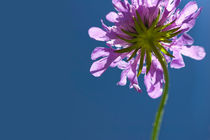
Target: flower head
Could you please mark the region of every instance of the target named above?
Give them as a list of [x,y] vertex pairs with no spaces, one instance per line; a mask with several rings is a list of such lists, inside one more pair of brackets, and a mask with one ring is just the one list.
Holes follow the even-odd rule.
[[164,62],[166,66],[169,62],[172,68],[180,68],[185,66],[182,56],[183,55],[190,57],[197,60],[202,60],[205,56],[205,52],[203,48],[199,46],[192,46],[194,40],[186,33],[195,25],[195,21],[201,10],[197,5],[196,2],[189,2],[182,11],[176,9],[181,0],[131,0],[131,4],[126,0],[122,1],[118,0],[111,0],[117,12],[111,12],[107,14],[106,19],[114,24],[113,26],[109,27],[102,22],[103,29],[96,27],[89,28],[89,36],[99,41],[105,41],[108,47],[107,48],[101,47],[95,48],[91,55],[91,59],[94,60],[101,58],[93,63],[89,71],[95,76],[98,77],[102,75],[108,67],[117,67],[122,70],[120,81],[116,84],[123,86],[127,84],[127,78],[130,82],[130,88],[134,88],[139,92],[141,92],[138,82],[138,77],[140,74],[144,74],[144,80],[149,96],[153,98],[157,98],[161,96],[163,89],[164,81],[163,67],[160,62]]

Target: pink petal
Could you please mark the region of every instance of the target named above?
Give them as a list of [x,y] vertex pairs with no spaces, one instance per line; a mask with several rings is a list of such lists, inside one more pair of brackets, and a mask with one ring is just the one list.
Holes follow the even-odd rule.
[[147,0],[146,3],[147,7],[155,7],[160,0]]
[[133,84],[134,89],[138,92],[141,93],[139,92],[143,92],[142,91],[139,85],[137,84]]
[[[123,70],[128,68],[130,64],[130,63],[124,61],[120,61],[119,65],[118,63],[118,68],[120,69],[124,69]],[[132,60],[131,59],[131,61],[132,61]]]
[[202,8],[199,8],[197,12],[191,17],[193,18],[197,18],[200,14],[202,10]]
[[174,68],[179,69],[186,66],[185,65],[185,64],[183,59],[181,55],[178,51],[174,50],[176,51],[173,51],[173,56],[176,58],[173,58],[171,64],[170,63],[171,68]]
[[137,9],[139,6],[139,0],[131,0],[133,6],[134,5]]
[[98,77],[102,75],[106,70],[109,66],[110,65],[106,65],[107,63],[107,57],[106,57],[104,58],[103,58],[99,60],[94,62],[91,66],[90,71],[93,76]]
[[98,59],[100,57],[104,57],[109,55],[111,50],[110,48],[98,47],[94,49],[91,55],[91,59],[94,60]]
[[[131,66],[130,70],[127,75],[128,79],[131,83],[131,85],[136,84],[137,84],[137,82],[136,69],[135,71],[133,66]],[[133,68],[132,69],[132,67],[133,67]]]
[[171,11],[178,6],[181,0],[168,0],[167,10],[170,11]]
[[190,57],[196,60],[202,60],[206,55],[204,48],[203,48],[199,46],[183,46],[181,52],[183,55]]
[[127,75],[129,71],[129,69],[125,69],[127,70],[123,70],[121,74],[121,78],[119,82],[116,84],[122,86],[126,85],[127,81]]
[[181,12],[180,15],[176,21],[177,26],[178,25],[182,24],[183,21],[187,19],[190,15],[194,14],[198,9],[197,3],[193,1],[190,1],[184,8]]
[[119,17],[117,13],[115,12],[111,12],[107,14],[106,17],[107,20],[114,23],[118,21],[117,18]]
[[146,75],[145,73],[144,79],[144,83],[146,87],[147,91],[147,92],[151,90],[152,84],[151,80],[151,76],[150,72]]
[[177,44],[182,46],[185,45],[192,45],[194,42],[193,38],[189,35],[186,33],[185,33],[180,37],[178,38],[177,43]]
[[94,39],[100,41],[107,41],[110,39],[106,36],[106,32],[100,28],[96,27],[91,27],[88,31],[89,36]]
[[163,72],[162,68],[160,68],[158,60],[154,59],[152,62],[151,68],[148,74],[144,76],[144,83],[146,87],[148,94],[150,97],[155,99],[156,98],[160,97],[162,95],[164,79],[163,80],[164,76],[163,78]]
[[149,92],[148,91],[148,95],[152,98],[155,99],[161,96],[163,92],[163,89],[160,83],[156,83],[158,84],[154,85],[153,90]]
[[122,0],[112,0],[112,2],[114,6],[116,9],[117,10],[120,12],[126,12],[127,10],[125,7],[124,3],[122,2],[120,1]]
[[[130,82],[130,88],[136,88],[134,89],[138,92],[142,92],[142,91],[138,84],[137,71],[136,72],[137,67],[137,63],[140,61],[138,61],[140,56],[137,56],[135,60],[134,61],[130,61],[130,65],[125,69],[127,70],[123,72],[125,72],[127,77]],[[123,78],[125,77],[121,77]],[[123,80],[125,79],[121,79]],[[124,82],[126,81],[122,81]]]
[[180,30],[182,30],[182,32],[187,32],[194,27],[196,19],[190,18],[192,19],[186,22],[188,23],[183,23],[181,26]]
[[[106,49],[109,50],[109,51],[110,52],[106,54],[103,49],[103,52],[102,49],[102,48],[99,47],[99,51],[98,52],[96,48],[96,52],[95,55],[97,56],[93,56],[94,59],[101,55],[102,56],[106,56],[108,54],[108,56],[103,58],[99,60],[94,62],[91,67],[90,70],[91,74],[96,77],[98,77],[102,75],[106,70],[109,66],[112,67],[120,61],[122,60],[122,57],[119,56],[122,54],[113,52],[113,50],[109,48]],[[101,51],[102,53],[100,54]]]
[[180,30],[183,30],[181,31],[186,32],[193,28],[195,24],[197,16],[199,15],[202,9],[200,7],[196,12],[186,18],[182,23]]

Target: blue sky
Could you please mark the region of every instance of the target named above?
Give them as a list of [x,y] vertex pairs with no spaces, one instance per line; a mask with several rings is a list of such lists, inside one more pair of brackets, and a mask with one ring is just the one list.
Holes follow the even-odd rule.
[[[116,69],[109,69],[99,78],[95,78],[88,72],[92,62],[89,56],[94,48],[100,46],[105,46],[105,42],[99,42],[89,38],[87,31],[90,27],[95,26],[101,27],[100,22],[101,18],[105,20],[105,15],[110,11],[114,10],[111,1],[86,0],[42,1],[28,1],[5,1],[0,3],[1,28],[0,33],[1,37],[0,64],[1,62],[0,75],[0,133],[1,131],[0,139],[5,140],[49,140],[125,140],[148,140],[150,136],[155,115],[160,99],[154,100],[150,98],[145,91],[145,88],[142,83],[141,86],[144,92],[140,94],[135,91],[128,88],[128,86],[122,87],[116,85],[120,77],[120,70]],[[160,140],[189,140],[209,140],[210,136],[210,83],[210,77],[209,48],[210,42],[209,38],[210,26],[210,2],[207,0],[197,0],[199,6],[204,8],[195,26],[189,33],[195,40],[194,44],[202,46],[205,48],[207,55],[205,59],[201,61],[197,61],[184,57],[186,67],[178,70],[174,69],[170,69],[170,81],[169,98],[165,113],[160,136]],[[181,9],[189,0],[181,1]],[[143,83],[141,76],[139,81]]]

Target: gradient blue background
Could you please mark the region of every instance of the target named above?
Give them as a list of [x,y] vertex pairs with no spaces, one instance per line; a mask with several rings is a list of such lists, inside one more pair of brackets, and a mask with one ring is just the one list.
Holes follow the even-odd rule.
[[[100,20],[110,11],[114,9],[110,0],[72,0],[56,1],[52,0],[36,1],[16,1],[9,0],[0,2],[0,115],[0,139],[3,140],[149,140],[155,115],[160,99],[154,100],[148,97],[146,92],[139,94],[133,90],[130,90],[127,84],[125,87],[115,86],[120,77],[120,70],[116,69],[109,69],[99,78],[95,78],[88,72],[91,65],[90,55],[92,50],[98,46],[105,46],[105,42],[100,42],[90,39],[87,33],[88,29],[92,26],[97,26],[101,27]],[[190,34],[195,40],[195,44],[203,46],[208,54],[203,61],[196,61],[189,58],[185,57],[186,67],[180,70],[170,69],[170,85],[169,98],[165,113],[160,136],[160,140],[210,140],[210,64],[209,60],[210,48],[210,0],[197,0],[199,5],[203,7],[203,10]],[[181,9],[189,1],[187,0],[181,2]],[[145,87],[141,86],[145,92]]]

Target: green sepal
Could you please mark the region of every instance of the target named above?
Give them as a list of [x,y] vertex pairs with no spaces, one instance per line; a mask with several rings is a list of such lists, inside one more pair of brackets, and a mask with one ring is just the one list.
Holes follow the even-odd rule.
[[169,40],[169,38],[163,37],[162,37],[158,40],[165,43],[171,43],[173,41]]
[[136,48],[136,45],[132,45],[134,46],[129,46],[129,47],[118,50],[116,50],[113,52],[120,53],[130,52]]
[[173,58],[175,57],[169,53],[161,44],[157,43],[156,45],[160,50],[162,52],[166,55]]
[[171,34],[170,33],[170,38],[174,37],[181,33],[183,31],[181,30],[175,33]]
[[179,28],[175,28],[170,30],[164,31],[159,33],[159,35],[163,36],[170,37],[170,35],[174,33],[180,29],[182,27],[177,27]]
[[141,28],[145,33],[147,29],[142,20],[137,10],[136,9],[137,20],[138,18],[140,28]]
[[151,27],[148,29],[153,30],[158,23],[159,21],[160,15],[160,11],[159,9],[158,15],[155,20],[153,20]]
[[181,28],[179,27],[177,28],[176,28],[169,30],[161,32],[159,32],[157,33],[157,37],[161,37],[160,38],[164,37],[168,39],[170,39],[172,34],[173,34]]
[[173,24],[176,20],[177,19],[174,20],[171,22],[165,25],[160,26],[155,29],[157,32],[158,32],[165,29],[166,28]]
[[136,52],[140,49],[136,49],[132,54],[127,61],[129,61],[138,53]]
[[135,24],[135,28],[138,33],[141,34],[142,32],[141,28],[137,21],[135,17],[133,17],[133,19]]
[[168,65],[166,61],[164,56],[163,55],[155,46],[155,44],[152,48],[152,49],[154,53],[156,58],[157,58],[159,62],[161,61],[160,59],[159,61],[160,57],[158,58],[157,54],[157,52],[159,56],[160,55],[163,62],[164,60],[165,65]]
[[179,30],[181,27],[179,27],[166,31],[162,32],[165,33],[165,32],[168,33],[173,33]]
[[147,75],[149,71],[151,66],[152,59],[152,55],[151,51],[146,51],[146,73]]
[[141,54],[139,67],[137,76],[139,76],[141,74],[143,66],[144,58],[145,53],[145,49],[143,47],[141,50]]
[[123,29],[121,29],[122,32],[132,37],[136,37],[137,35],[137,34],[127,31]]
[[122,37],[118,35],[117,36],[118,38],[126,42],[130,43],[134,43],[138,41],[138,39],[136,38],[129,40]]

